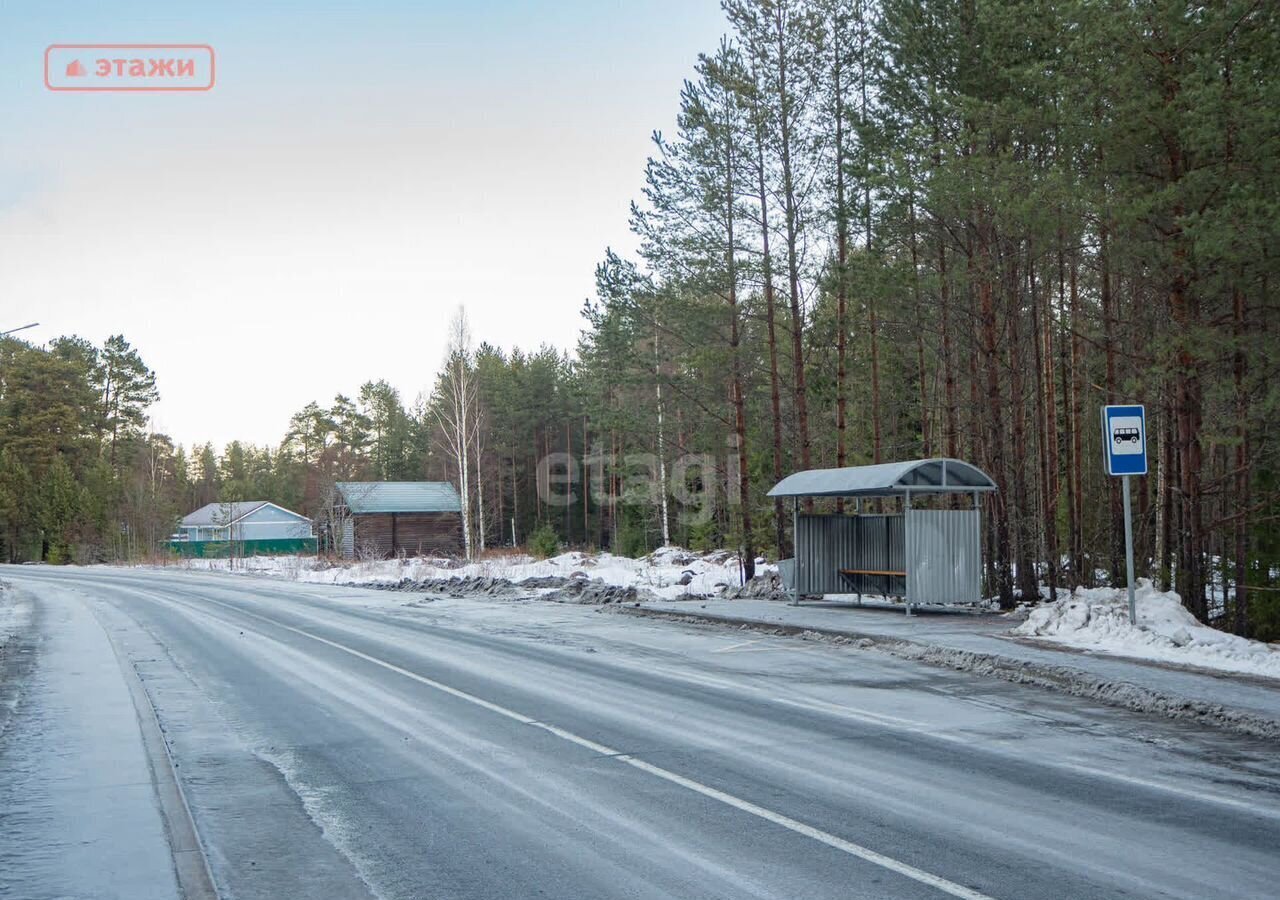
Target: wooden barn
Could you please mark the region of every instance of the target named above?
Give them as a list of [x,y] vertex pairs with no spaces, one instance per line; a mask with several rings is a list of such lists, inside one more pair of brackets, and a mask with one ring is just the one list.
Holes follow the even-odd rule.
[[320,524],[326,540],[344,558],[387,558],[401,556],[459,556],[463,551],[461,508],[458,492],[449,482],[338,482]]

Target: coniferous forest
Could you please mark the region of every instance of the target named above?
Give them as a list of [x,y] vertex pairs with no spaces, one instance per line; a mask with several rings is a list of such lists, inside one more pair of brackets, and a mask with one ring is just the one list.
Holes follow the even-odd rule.
[[1137,573],[1177,590],[1198,619],[1272,641],[1280,634],[1280,351],[1276,295],[1280,287],[1280,6],[1256,0],[1195,4],[1165,0],[725,0],[725,37],[700,57],[680,92],[677,131],[655,135],[643,193],[631,207],[639,254],[604,254],[579,336],[566,335],[563,348],[505,349],[458,339],[433,391],[409,401],[383,380],[296,413],[276,446],[179,447],[145,427],[156,378],[122,336],[98,346],[70,337],[40,347],[0,338],[0,540],[6,560],[86,561],[152,553],[180,515],[212,500],[267,499],[311,515],[336,479],[458,479],[458,454],[447,452],[441,411],[463,377],[475,392],[467,454],[471,530],[477,549],[519,543],[548,528],[565,544],[639,555],[663,543],[743,551],[745,560],[788,555],[790,513],[764,495],[781,476],[797,470],[949,455],[977,463],[1000,487],[984,504],[987,593],[1008,606],[1040,589],[1124,581],[1121,485],[1103,471],[1099,406],[1110,403],[1146,404],[1151,474],[1133,481]]

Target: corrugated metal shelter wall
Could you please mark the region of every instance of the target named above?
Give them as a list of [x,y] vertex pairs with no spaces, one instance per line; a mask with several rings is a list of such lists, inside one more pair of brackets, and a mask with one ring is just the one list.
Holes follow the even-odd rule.
[[[858,524],[858,550],[854,555],[854,564],[842,567],[877,571],[905,571],[905,536],[903,515],[897,514],[860,514],[854,517]],[[842,576],[842,592],[892,596],[904,596],[908,587],[905,576],[858,575],[854,576]]]
[[940,510],[912,509],[907,511],[906,532],[906,558],[909,562],[910,602],[920,604],[975,603],[981,600],[981,539],[980,514],[978,510]]
[[852,517],[824,515],[799,515],[796,525],[797,532],[794,543],[796,550],[796,577],[800,595],[818,595],[840,591],[838,569],[844,565],[844,560],[851,559],[856,538],[856,526]]
[[900,596],[905,595],[906,579],[899,576],[843,576],[840,569],[858,569],[884,571],[905,571],[905,551],[904,522],[902,515],[861,514],[856,516],[838,515],[802,515],[798,517],[796,541],[797,552],[796,569],[800,595],[805,596],[832,593],[858,593]]

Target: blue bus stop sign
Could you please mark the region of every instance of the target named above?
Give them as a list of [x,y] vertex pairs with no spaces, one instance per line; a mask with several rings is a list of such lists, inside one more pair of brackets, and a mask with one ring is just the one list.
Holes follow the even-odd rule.
[[1107,473],[1112,476],[1133,475],[1146,475],[1148,471],[1146,443],[1145,412],[1143,405],[1109,405],[1102,408],[1103,442]]
[[1126,549],[1126,569],[1128,592],[1129,620],[1131,624],[1137,625],[1131,504],[1130,476],[1147,474],[1145,411],[1143,405],[1110,405],[1102,407],[1103,445],[1107,471],[1110,476],[1122,476],[1124,526]]

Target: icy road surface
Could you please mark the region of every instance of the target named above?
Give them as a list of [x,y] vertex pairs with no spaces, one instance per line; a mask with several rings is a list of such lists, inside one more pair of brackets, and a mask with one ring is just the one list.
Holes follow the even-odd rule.
[[[423,595],[274,582],[227,575],[137,570],[4,567],[0,576],[35,601],[40,635],[31,688],[0,742],[0,784],[31,778],[33,759],[46,752],[51,767],[67,766],[39,728],[42,703],[72,704],[84,673],[64,650],[94,644],[91,627],[102,629],[139,672],[161,721],[216,882],[225,897],[422,898],[937,898],[1274,897],[1280,877],[1280,766],[1274,747],[1103,707],[1058,694],[906,662],[849,646],[641,620],[596,609],[529,602],[426,600]],[[0,817],[0,886],[26,882],[18,896],[135,897],[120,871],[79,871],[75,885],[99,879],[94,893],[69,889],[49,865],[18,871],[35,838],[105,814],[99,778],[89,778],[82,805],[70,789],[18,823]],[[119,741],[122,689],[95,667],[96,694],[112,703],[85,713],[82,725]],[[93,868],[91,856],[76,851],[67,865]],[[137,833],[141,854],[155,836]]]

